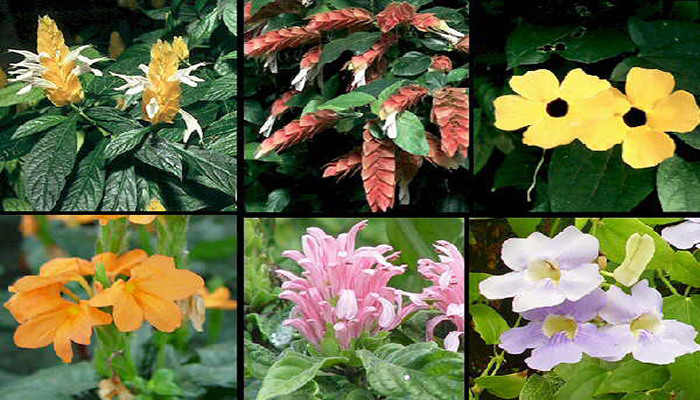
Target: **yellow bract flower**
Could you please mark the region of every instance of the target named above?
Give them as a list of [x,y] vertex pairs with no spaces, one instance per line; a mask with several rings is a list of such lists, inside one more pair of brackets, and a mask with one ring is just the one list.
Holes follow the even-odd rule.
[[151,61],[149,65],[148,78],[150,85],[146,87],[143,97],[143,108],[144,118],[154,124],[165,122],[172,123],[175,116],[179,110],[179,102],[181,93],[179,81],[169,79],[175,75],[178,69],[178,58],[170,43],[159,40],[151,49]]
[[8,51],[20,54],[26,58],[20,62],[12,64],[13,70],[8,73],[16,76],[9,81],[25,81],[29,84],[17,92],[18,96],[25,94],[35,87],[44,88],[50,101],[57,106],[64,106],[68,104],[81,102],[85,96],[78,76],[87,72],[91,72],[98,76],[103,75],[100,71],[92,68],[91,64],[107,59],[105,58],[90,59],[79,54],[90,45],[80,46],[72,51],[66,47],[63,35],[53,20],[47,16],[39,18],[37,34],[37,54],[28,51],[9,49]]
[[43,79],[53,83],[56,87],[47,89],[47,96],[55,106],[63,106],[72,103],[77,103],[82,101],[84,97],[82,87],[77,75],[71,73],[76,66],[75,61],[68,59],[70,51],[65,44],[63,34],[58,28],[55,22],[48,16],[44,16],[39,19],[37,38],[37,48],[38,54],[45,53],[49,56],[41,58],[41,65],[48,69],[43,72]]
[[626,96],[615,89],[617,99],[623,106],[612,116],[588,127],[579,139],[592,150],[606,150],[618,143],[622,143],[622,157],[625,162],[634,168],[652,167],[673,156],[675,151],[675,142],[666,132],[686,133],[694,130],[700,123],[700,111],[693,95],[683,90],[673,91],[675,81],[672,74],[660,70],[635,67],[628,72],[625,89]]
[[542,69],[528,72],[522,76],[511,77],[510,86],[519,95],[507,95],[498,97],[494,102],[496,119],[495,126],[503,130],[515,130],[528,126],[523,138],[523,143],[547,149],[570,143],[580,135],[582,128],[593,115],[599,118],[607,116],[611,95],[605,92],[611,87],[607,81],[587,74],[581,69],[571,70],[560,84],[556,76],[549,70]]
[[187,45],[181,36],[174,37],[172,46],[179,60],[183,61],[189,58],[189,51]]
[[120,32],[113,31],[110,36],[109,52],[111,59],[116,59],[123,53],[125,49],[125,45],[119,33]]

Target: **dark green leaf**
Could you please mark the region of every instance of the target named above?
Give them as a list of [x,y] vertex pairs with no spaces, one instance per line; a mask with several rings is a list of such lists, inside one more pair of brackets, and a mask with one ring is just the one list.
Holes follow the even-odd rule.
[[356,54],[364,52],[370,49],[379,39],[381,35],[379,32],[356,32],[344,38],[336,39],[325,45],[321,60],[318,65],[321,67],[327,63],[333,62],[340,57],[342,53],[349,50],[355,52]]
[[556,148],[549,166],[549,193],[552,211],[629,211],[642,201],[653,189],[653,169],[634,169],[621,162],[619,147],[606,151],[590,151],[579,142]]
[[291,199],[288,189],[277,189],[270,193],[268,197],[266,206],[265,207],[265,211],[270,212],[282,212],[289,203]]
[[150,131],[150,127],[131,130],[113,136],[106,146],[104,153],[105,159],[112,159],[136,147],[142,140],[144,136]]
[[506,46],[506,53],[509,69],[522,65],[538,64],[548,60],[550,58],[556,44],[566,39],[571,31],[571,27],[559,26],[537,26],[525,23],[521,25],[514,30],[509,37]]
[[93,151],[80,161],[78,168],[71,182],[68,183],[65,197],[62,202],[61,207],[61,211],[78,211],[83,212],[92,211],[96,211],[102,198],[105,184],[104,158],[103,154],[107,145],[106,139],[97,145]]
[[597,389],[594,395],[601,395],[607,393],[627,393],[657,388],[662,387],[669,378],[669,373],[666,365],[658,365],[643,363],[632,359],[623,362],[616,368],[608,373]]
[[153,137],[146,141],[135,154],[136,158],[147,164],[160,169],[165,172],[171,173],[182,180],[183,175],[182,156],[166,141]]
[[204,17],[191,24],[188,28],[189,38],[188,43],[188,47],[193,47],[207,41],[217,26],[219,15],[218,10],[215,8]]
[[29,103],[39,101],[45,97],[44,90],[36,87],[30,90],[27,94],[21,95],[17,95],[18,91],[26,86],[26,83],[22,82],[15,82],[1,89],[0,90],[0,108],[22,103]]
[[193,148],[185,149],[179,146],[174,146],[185,158],[190,167],[187,176],[208,187],[217,189],[231,196],[235,196],[236,190],[236,159],[222,154],[210,151]]
[[486,344],[495,344],[499,343],[501,334],[509,329],[509,327],[505,320],[492,308],[483,304],[474,304],[469,307],[469,311],[472,316],[476,330],[480,335]]
[[80,362],[71,364],[66,364],[40,370],[32,375],[16,379],[2,386],[3,400],[41,400],[45,399],[60,400],[70,400],[81,393],[97,387],[100,378],[90,362]]
[[125,112],[113,107],[95,107],[85,110],[85,114],[89,117],[95,120],[97,124],[111,132],[113,134],[119,134],[124,132],[143,128],[140,124],[133,119]]
[[46,133],[33,149],[26,159],[22,171],[27,198],[37,211],[49,211],[53,209],[59,198],[68,177],[74,166],[77,152],[76,125],[77,116],[73,115],[66,121]]
[[392,69],[392,73],[397,76],[413,76],[424,72],[431,66],[431,59],[429,56],[419,52],[412,51],[405,54],[394,62]]
[[560,55],[569,60],[587,63],[593,63],[605,59],[613,57],[625,52],[633,52],[635,48],[627,33],[614,28],[601,28],[589,32],[585,32],[579,37],[569,39],[565,44],[566,49],[558,52]]
[[102,211],[137,211],[138,203],[136,179],[133,166],[121,169],[111,172],[107,178],[104,197],[101,207]]
[[376,100],[374,96],[366,93],[354,91],[334,98],[325,102],[318,107],[319,110],[324,109],[329,109],[335,111],[345,111],[349,109],[366,105]]
[[700,200],[700,163],[694,163],[688,162],[677,156],[666,160],[659,167],[656,175],[656,181],[659,200],[662,208],[664,212],[681,211],[697,211]]
[[293,351],[289,351],[269,368],[268,372],[263,381],[262,386],[258,394],[257,400],[267,400],[275,397],[292,393],[299,389],[314,378],[325,363],[335,359],[329,358],[319,358],[309,357]]
[[425,133],[425,129],[419,118],[414,114],[409,111],[405,111],[400,113],[397,119],[397,136],[394,140],[395,143],[404,150],[413,154],[427,156],[429,153],[429,145]]
[[231,34],[237,35],[237,11],[236,9],[237,3],[233,1],[229,1],[221,3],[220,1],[220,6],[223,20],[225,24],[228,28]]
[[533,374],[528,378],[519,395],[519,400],[554,400],[554,388],[550,381],[538,374]]
[[13,135],[12,139],[17,139],[43,131],[66,121],[67,117],[60,115],[43,115],[35,118],[25,123],[18,128]]
[[507,375],[485,376],[476,378],[475,381],[478,385],[484,388],[491,393],[500,398],[507,399],[517,398],[526,381],[526,374],[522,373],[514,373]]

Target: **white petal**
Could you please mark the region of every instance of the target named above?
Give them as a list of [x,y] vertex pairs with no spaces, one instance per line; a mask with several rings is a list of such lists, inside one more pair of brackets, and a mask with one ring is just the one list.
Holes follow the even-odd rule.
[[29,51],[10,49],[8,49],[8,52],[13,52],[19,54],[23,56],[28,60],[33,61],[39,61],[40,57],[40,54],[37,54]]
[[146,111],[149,118],[153,118],[157,113],[159,109],[159,106],[155,98],[151,98],[149,102],[146,107]]
[[196,87],[198,82],[203,82],[204,80],[200,78],[195,76],[191,76],[191,73],[196,69],[202,66],[206,65],[206,63],[202,62],[183,69],[178,70],[173,76],[168,79],[171,81],[178,81],[192,87]]
[[182,116],[186,124],[186,131],[184,135],[183,142],[186,143],[190,137],[191,133],[196,131],[200,137],[200,141],[203,141],[203,132],[201,127],[196,119],[192,115],[181,109],[180,108],[179,112]]
[[23,95],[29,92],[30,92],[33,87],[31,84],[28,84],[18,91],[17,90],[17,95]]
[[148,66],[144,64],[140,64],[138,67],[139,69],[143,71],[146,76],[149,74],[149,68]]
[[274,122],[276,121],[276,117],[272,115],[270,115],[260,129],[259,133],[264,136],[267,137],[269,136],[273,128]]
[[[82,45],[71,51],[65,59],[69,61],[74,60],[79,57],[81,52],[85,49],[91,47],[91,45]],[[57,53],[57,57],[59,54],[61,53]]]
[[386,120],[383,126],[383,131],[389,138],[394,139],[397,137],[397,123],[396,118],[398,114],[397,112],[393,112],[388,115]]
[[292,81],[291,86],[295,89],[300,92],[304,90],[303,89],[307,81],[310,69],[311,68],[302,68]]

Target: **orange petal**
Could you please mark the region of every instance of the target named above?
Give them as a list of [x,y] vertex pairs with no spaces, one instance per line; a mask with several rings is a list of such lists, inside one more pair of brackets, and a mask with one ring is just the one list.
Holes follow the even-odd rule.
[[130,275],[130,270],[137,266],[148,258],[148,254],[144,250],[138,249],[134,249],[120,256],[117,263],[118,264],[117,268],[114,272],[117,274],[122,274],[128,276]]
[[57,331],[66,318],[65,306],[70,306],[74,303],[63,301],[66,303],[63,307],[52,312],[41,315],[19,326],[14,333],[14,339],[16,346],[24,348],[38,348],[46,346],[52,342]]
[[90,275],[94,274],[94,265],[89,261],[78,258],[57,258],[51,260],[43,265],[40,270],[40,276],[55,276],[65,274],[71,274]]
[[110,288],[104,290],[97,294],[88,301],[88,305],[95,307],[100,307],[111,306],[115,305],[124,294],[125,285],[124,281],[120,279],[115,282]]
[[117,268],[117,258],[118,258],[116,254],[111,252],[104,252],[94,256],[91,260],[94,265],[99,263],[103,264],[105,268],[105,271],[109,273]]
[[60,296],[61,284],[55,284],[34,290],[20,293],[13,295],[4,305],[18,322],[23,323],[35,316],[49,311],[62,305],[64,301]]
[[149,224],[153,222],[157,216],[155,215],[130,215],[129,217],[129,221],[136,224],[140,224],[145,225]]
[[204,287],[204,280],[198,275],[188,270],[180,269],[171,269],[138,281],[138,287],[140,291],[144,291],[167,300],[180,300],[196,294],[200,288]]
[[156,329],[166,332],[172,332],[181,325],[182,315],[181,311],[173,301],[166,300],[148,293],[142,292],[137,292],[137,298],[138,304],[142,307],[145,319],[149,321]]
[[73,355],[72,345],[70,339],[71,327],[72,323],[65,323],[61,326],[57,330],[53,339],[53,344],[54,350],[59,358],[61,358],[64,363],[69,363],[72,361]]

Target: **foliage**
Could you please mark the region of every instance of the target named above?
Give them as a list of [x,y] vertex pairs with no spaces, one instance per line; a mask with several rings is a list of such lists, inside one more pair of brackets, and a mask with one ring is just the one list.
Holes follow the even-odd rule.
[[[435,315],[434,311],[423,310],[408,316],[404,322],[390,332],[360,338],[354,345],[354,350],[340,350],[334,340],[326,340],[319,350],[291,327],[282,323],[290,316],[291,302],[276,298],[281,291],[278,278],[270,271],[281,268],[299,275],[301,268],[290,260],[281,256],[282,250],[301,249],[299,240],[305,228],[318,227],[330,233],[346,231],[359,221],[355,219],[320,219],[263,219],[250,221],[246,228],[246,255],[245,274],[267,275],[256,279],[272,283],[273,287],[265,298],[246,296],[245,367],[246,397],[262,399],[277,398],[353,399],[404,398],[439,398],[450,399],[464,397],[464,353],[445,350],[434,342],[426,342],[425,324],[428,318]],[[398,250],[406,250],[393,265],[409,264],[405,274],[394,276],[388,285],[411,292],[419,292],[429,284],[416,270],[417,260],[423,258],[436,258],[430,244],[439,239],[447,240],[457,245],[460,250],[464,239],[464,221],[457,219],[371,219],[367,227],[357,238],[356,247],[375,246],[380,243],[390,243]],[[444,338],[446,330],[454,327],[437,326],[435,338]]]
[[[90,73],[80,76],[85,100],[58,108],[47,100],[42,89],[36,88],[24,96],[15,94],[25,84],[15,81],[0,91],[0,197],[3,211],[145,211],[154,199],[170,210],[235,210],[236,182],[236,110],[235,39],[236,3],[232,0],[187,2],[175,0],[163,8],[150,9],[150,5],[124,12],[132,23],[126,25],[117,20],[87,27],[78,35],[81,43],[95,46],[82,52],[93,59],[106,54],[114,58],[91,66],[103,72],[101,77]],[[203,140],[193,139],[181,144],[186,134],[186,123],[179,116],[171,123],[152,125],[142,120],[146,111],[139,96],[115,90],[126,82],[112,73],[123,75],[142,75],[139,64],[149,65],[151,46],[161,39],[170,41],[175,36],[184,36],[189,46],[189,64],[207,63],[192,76],[204,80],[196,87],[183,86],[180,106],[187,109],[204,130]]]
[[[700,265],[695,247],[688,250],[677,248],[669,229],[679,229],[680,218],[537,218],[487,219],[470,221],[470,290],[469,311],[474,323],[470,377],[470,399],[512,398],[547,400],[577,398],[627,399],[690,399],[698,396],[698,387],[691,377],[697,374],[699,352],[694,352],[678,357],[669,364],[654,364],[637,361],[630,354],[618,362],[609,362],[584,355],[581,361],[574,363],[559,363],[552,371],[544,372],[530,369],[524,364],[525,355],[509,354],[493,344],[501,344],[501,333],[509,329],[525,325],[525,321],[510,310],[510,299],[502,301],[489,301],[480,294],[479,285],[486,278],[509,271],[500,261],[500,251],[506,239],[517,237],[524,238],[537,231],[552,238],[569,225],[574,225],[599,240],[601,255],[598,260],[605,281],[602,286],[606,289],[621,287],[628,293],[628,288],[617,280],[616,270],[623,267],[625,260],[632,255],[628,239],[635,234],[648,236],[654,243],[655,250],[639,279],[648,281],[662,295],[664,320],[677,320],[700,330],[700,321],[697,317],[698,305],[698,269]],[[686,232],[682,237],[689,240],[698,238]],[[666,346],[664,352],[671,350]]]
[[700,34],[700,11],[694,2],[639,1],[621,2],[592,1],[563,6],[548,6],[560,2],[538,1],[530,6],[514,6],[505,14],[503,2],[483,0],[474,8],[480,15],[473,17],[478,32],[489,32],[477,46],[475,92],[474,173],[478,196],[475,200],[475,208],[484,209],[505,202],[512,208],[524,211],[684,211],[695,210],[698,174],[696,166],[699,128],[687,133],[671,134],[677,154],[654,167],[636,169],[624,164],[619,145],[605,151],[591,151],[578,141],[546,151],[522,143],[522,129],[513,132],[496,129],[493,101],[499,96],[513,93],[508,85],[510,78],[537,69],[550,69],[561,79],[572,69],[581,68],[587,73],[610,81],[612,85],[624,91],[626,77],[632,66],[669,71],[675,78],[676,90],[685,90],[697,97],[700,93],[700,80],[696,71],[697,52],[690,42]]
[[[466,211],[465,169],[468,140],[467,63],[468,35],[460,41],[462,33],[468,33],[468,2],[423,1],[391,2],[322,0],[313,2],[255,0],[246,3],[245,26],[245,111],[246,204],[249,210],[259,211],[360,210],[385,211],[392,207],[454,211]],[[427,28],[418,21],[430,13],[446,24],[440,28]],[[364,190],[358,190],[360,179],[342,179],[355,174],[360,175]]]

